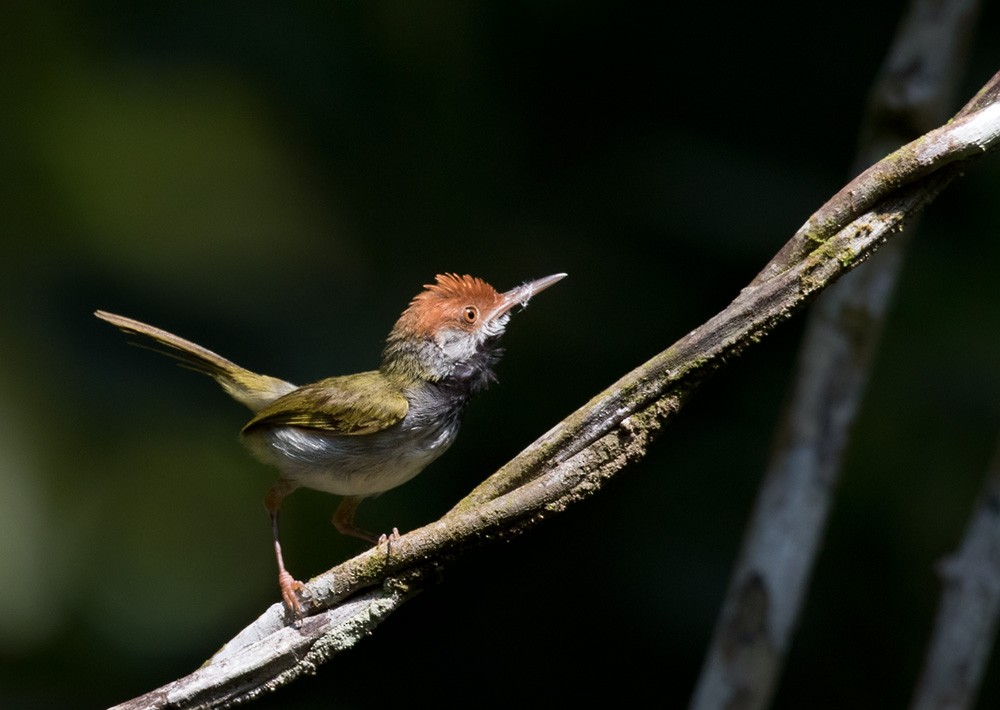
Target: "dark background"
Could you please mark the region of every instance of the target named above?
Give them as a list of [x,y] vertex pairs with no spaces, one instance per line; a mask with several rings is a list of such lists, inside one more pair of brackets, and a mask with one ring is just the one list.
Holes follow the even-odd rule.
[[[473,272],[501,289],[560,270],[570,275],[511,321],[499,384],[473,402],[456,446],[414,481],[362,506],[358,520],[369,529],[411,529],[439,516],[486,475],[595,393],[723,308],[791,234],[847,177],[865,98],[905,3],[857,2],[775,9],[756,3],[694,3],[679,13],[664,3],[11,3],[0,10],[0,244],[0,705],[13,708],[94,707],[121,701],[189,672],[278,597],[263,496],[275,476],[242,451],[235,434],[249,415],[207,380],[135,348],[90,312],[107,308],[173,330],[254,369],[298,382],[375,367],[383,338],[408,300],[439,271]],[[633,700],[650,692],[666,707],[684,707],[691,693],[768,452],[803,323],[800,315],[709,382],[642,460],[591,499],[512,542],[465,557],[355,649],[256,707],[400,707],[415,697],[448,705]],[[919,669],[941,587],[932,566],[957,545],[1000,429],[1000,308],[996,296],[999,170],[995,156],[980,162],[928,210],[905,267],[810,594],[776,701],[776,708],[904,707]],[[282,537],[291,571],[306,578],[363,549],[328,525],[337,499],[305,490],[286,501]],[[963,103],[997,68],[995,3],[982,19],[979,42],[960,94]],[[980,707],[1000,703],[1000,668],[992,664]]]

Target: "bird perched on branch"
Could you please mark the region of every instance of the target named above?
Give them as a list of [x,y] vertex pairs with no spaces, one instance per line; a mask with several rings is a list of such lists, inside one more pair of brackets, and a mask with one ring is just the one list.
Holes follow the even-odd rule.
[[413,478],[451,445],[457,434],[464,405],[473,393],[484,388],[493,378],[493,368],[502,353],[498,345],[513,308],[566,276],[558,273],[500,293],[478,277],[443,274],[414,298],[389,333],[378,370],[328,378],[299,387],[280,379],[251,372],[205,348],[163,330],[129,318],[102,311],[94,314],[124,331],[149,338],[185,366],[213,377],[229,395],[252,410],[255,416],[242,428],[241,440],[258,459],[279,469],[279,478],[264,499],[271,521],[282,599],[291,612],[301,616],[302,606],[297,593],[304,587],[284,567],[278,532],[278,515],[283,498],[297,488],[304,487],[344,496],[332,519],[335,527],[342,533],[375,542],[380,539],[355,525],[354,516],[359,503],[366,497],[387,491]]

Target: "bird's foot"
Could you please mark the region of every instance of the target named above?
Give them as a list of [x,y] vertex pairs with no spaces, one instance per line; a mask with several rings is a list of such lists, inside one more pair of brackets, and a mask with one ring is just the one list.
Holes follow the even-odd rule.
[[386,547],[386,556],[390,556],[393,543],[399,540],[400,534],[398,528],[394,527],[389,535],[384,534],[380,535],[375,545],[380,548],[384,544]]
[[298,596],[305,588],[303,583],[293,578],[290,573],[283,569],[279,571],[279,585],[283,601],[287,609],[293,613],[296,618],[301,618],[303,609]]

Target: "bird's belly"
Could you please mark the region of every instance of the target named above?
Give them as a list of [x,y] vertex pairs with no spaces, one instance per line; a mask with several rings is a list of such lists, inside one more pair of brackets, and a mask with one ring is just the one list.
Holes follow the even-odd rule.
[[274,427],[251,433],[244,437],[244,443],[258,459],[279,469],[283,478],[297,485],[338,495],[369,496],[387,491],[413,478],[450,446],[457,435],[457,422],[453,425],[413,429],[393,428],[380,432],[351,436],[331,434],[314,429],[286,426]]

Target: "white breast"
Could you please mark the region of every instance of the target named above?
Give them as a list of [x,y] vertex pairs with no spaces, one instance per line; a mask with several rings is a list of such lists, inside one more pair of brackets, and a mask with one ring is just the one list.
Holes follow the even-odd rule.
[[370,496],[389,490],[413,478],[435,459],[445,452],[454,440],[458,430],[457,417],[434,423],[408,417],[403,422],[378,433],[350,436],[337,435],[316,430],[289,426],[274,427],[252,432],[244,438],[244,443],[258,459],[279,469],[283,478],[302,486],[339,495]]

